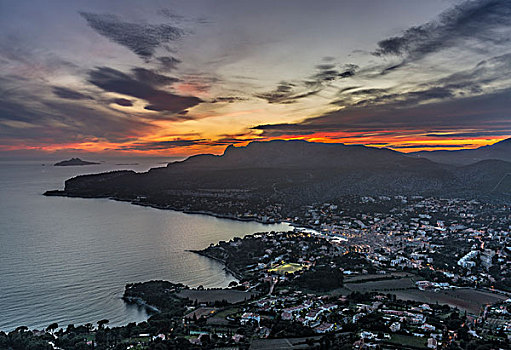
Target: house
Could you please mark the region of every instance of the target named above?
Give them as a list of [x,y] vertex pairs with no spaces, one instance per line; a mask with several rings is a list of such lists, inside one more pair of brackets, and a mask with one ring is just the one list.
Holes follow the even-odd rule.
[[437,349],[438,345],[438,341],[434,338],[430,337],[432,338],[428,338],[427,345],[428,348],[433,349]]
[[331,311],[339,307],[337,306],[339,305],[333,304],[327,304],[322,306],[321,305],[320,309],[326,311]]
[[390,329],[392,332],[396,332],[400,330],[401,328],[401,324],[398,322],[394,322],[390,325]]
[[248,324],[250,322],[257,322],[258,325],[260,322],[260,317],[258,314],[252,313],[247,312],[242,315],[240,321],[242,325]]
[[309,311],[305,317],[306,320],[309,321],[313,321],[317,319],[323,311],[323,310],[318,309],[314,309],[310,311]]
[[282,320],[292,320],[293,318],[293,314],[291,312],[287,311],[283,311],[281,315]]
[[433,287],[433,284],[429,281],[417,281],[416,284],[419,290],[425,290]]
[[377,335],[371,332],[367,331],[362,331],[360,334],[361,338],[366,339],[376,339]]
[[322,323],[322,324],[315,328],[314,331],[317,333],[326,333],[332,331],[334,327],[334,325],[330,323]]
[[420,328],[425,331],[435,331],[436,327],[432,325],[426,323],[424,324],[420,327]]

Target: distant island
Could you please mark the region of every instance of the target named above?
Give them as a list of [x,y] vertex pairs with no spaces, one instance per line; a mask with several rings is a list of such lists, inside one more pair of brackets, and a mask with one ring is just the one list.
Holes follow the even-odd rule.
[[54,166],[77,166],[92,165],[101,164],[99,163],[86,161],[82,160],[79,158],[72,158],[68,160],[65,160],[55,163]]

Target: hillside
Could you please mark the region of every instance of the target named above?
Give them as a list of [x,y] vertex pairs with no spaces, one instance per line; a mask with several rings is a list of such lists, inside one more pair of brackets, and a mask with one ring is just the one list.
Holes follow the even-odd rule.
[[111,197],[143,204],[189,211],[204,211],[230,215],[235,206],[238,211],[257,210],[275,204],[289,208],[320,201],[327,201],[343,195],[428,195],[506,198],[511,191],[505,175],[511,172],[511,163],[500,161],[483,162],[462,168],[439,164],[423,158],[411,158],[395,151],[359,146],[347,146],[340,144],[325,144],[300,141],[272,141],[268,142],[253,142],[244,147],[228,147],[222,155],[197,155],[180,162],[173,162],[162,168],[154,168],[144,174],[131,171],[120,171],[103,174],[87,175],[67,180],[63,191],[48,191],[46,195],[56,195],[86,197]]

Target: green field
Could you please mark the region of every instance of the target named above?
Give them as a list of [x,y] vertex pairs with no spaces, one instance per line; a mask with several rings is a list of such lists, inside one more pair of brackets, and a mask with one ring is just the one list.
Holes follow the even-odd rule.
[[304,267],[300,264],[294,263],[286,263],[279,265],[272,268],[267,271],[272,272],[276,272],[277,274],[284,275],[288,273],[294,273],[302,270],[303,268]]
[[373,280],[367,281],[361,280],[357,280],[353,282],[345,282],[345,288],[349,289],[353,291],[366,292],[370,291],[387,292],[392,292],[396,290],[411,288],[415,288],[415,283],[413,279],[409,277],[404,278],[390,279]]
[[393,334],[391,340],[387,342],[390,343],[398,345],[411,346],[421,348],[427,348],[427,338],[416,337],[412,336],[397,334]]
[[475,315],[479,314],[485,304],[491,304],[505,300],[506,297],[498,294],[485,291],[477,290],[470,288],[462,288],[464,289],[444,290],[436,292],[432,291],[422,291],[415,289],[391,292],[396,295],[398,299],[407,300],[413,300],[421,302],[446,304]]

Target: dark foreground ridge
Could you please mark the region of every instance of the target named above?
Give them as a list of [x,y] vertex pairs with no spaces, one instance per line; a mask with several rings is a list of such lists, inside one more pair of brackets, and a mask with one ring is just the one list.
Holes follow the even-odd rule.
[[71,158],[71,159],[58,162],[53,165],[56,166],[77,166],[92,165],[101,164],[99,163],[86,161],[82,160],[79,158]]
[[131,171],[116,171],[107,173],[79,176],[66,181],[64,190],[47,191],[45,195],[93,198],[109,198],[128,201],[138,204],[195,213],[201,213],[244,220],[257,219],[255,213],[259,214],[259,220],[265,222],[265,217],[278,220],[279,216],[286,217],[297,207],[320,201],[327,201],[346,195],[416,195],[509,200],[511,191],[511,163],[500,160],[486,160],[466,166],[452,166],[436,163],[427,159],[410,157],[396,151],[360,146],[313,143],[302,141],[272,141],[268,142],[253,142],[244,147],[228,146],[223,155],[197,155],[180,162],[169,163],[166,167],[154,168],[142,174]]

